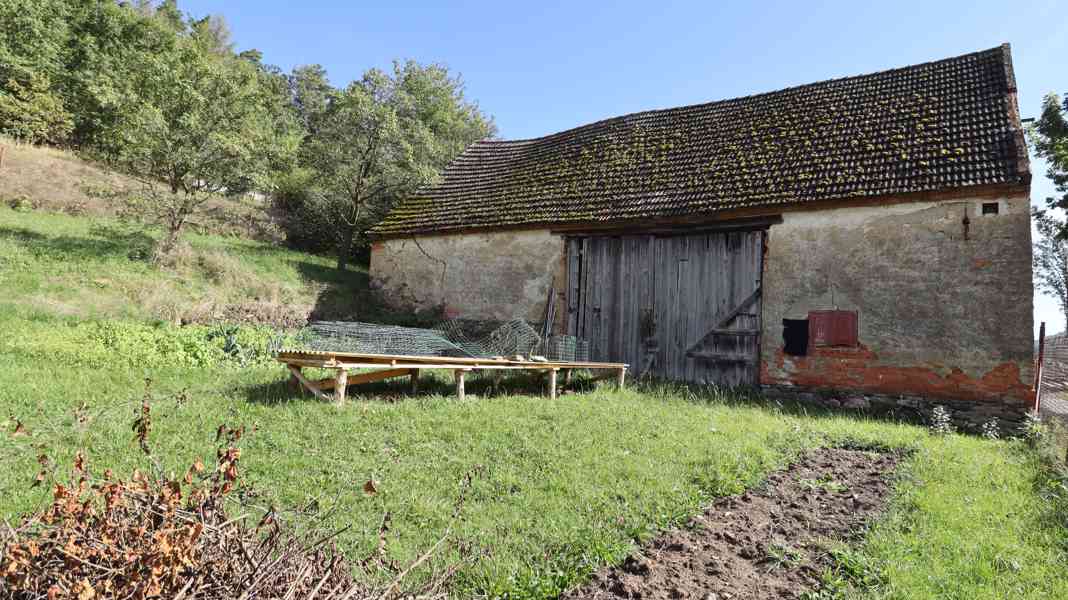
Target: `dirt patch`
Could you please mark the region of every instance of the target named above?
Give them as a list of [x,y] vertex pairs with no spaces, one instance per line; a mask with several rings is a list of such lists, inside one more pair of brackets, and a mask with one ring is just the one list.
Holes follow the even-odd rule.
[[800,598],[803,593],[817,588],[820,572],[831,561],[825,546],[831,540],[850,541],[858,538],[870,520],[884,509],[891,487],[890,476],[901,456],[892,454],[839,449],[822,449],[810,453],[786,469],[772,474],[764,486],[740,495],[724,498],[690,522],[691,527],[665,533],[620,566],[600,570],[587,584],[563,596],[567,599],[589,598],[666,599],[694,598],[704,600],[751,599],[769,598],[782,599]]

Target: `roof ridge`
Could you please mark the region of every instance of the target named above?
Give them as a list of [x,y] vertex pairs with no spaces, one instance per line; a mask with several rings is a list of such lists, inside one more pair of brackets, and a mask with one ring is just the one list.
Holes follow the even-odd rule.
[[[783,88],[739,96],[663,108],[648,109],[601,119],[562,130],[535,137],[508,139],[494,139],[488,138],[476,141],[471,145],[501,145],[535,143],[560,135],[571,134],[587,128],[597,127],[615,121],[621,121],[647,115],[653,115],[666,112],[708,107],[714,105],[754,99],[770,95],[806,89],[812,87],[878,76],[956,61],[974,56],[979,56],[1002,52],[1009,57],[1010,43],[1004,43],[995,47],[966,53],[950,57],[865,73],[832,78]],[[1015,88],[1015,79],[1012,72],[1011,58],[1007,68],[1010,84]]]
[[777,207],[818,201],[875,198],[985,187],[1016,192],[1028,189],[1030,177],[1019,121],[1009,44],[993,48],[867,74],[842,77],[729,99],[617,116],[537,138],[514,140],[482,140],[468,146],[435,180],[400,201],[385,219],[372,229],[372,234],[386,236],[553,223],[598,223],[679,216],[705,218],[728,210]]

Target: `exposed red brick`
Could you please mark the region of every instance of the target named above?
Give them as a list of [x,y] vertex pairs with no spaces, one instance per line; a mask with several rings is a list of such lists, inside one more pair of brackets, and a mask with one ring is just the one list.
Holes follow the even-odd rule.
[[778,349],[771,364],[761,362],[761,384],[790,385],[814,389],[827,389],[885,394],[902,394],[961,400],[992,401],[1010,398],[1028,402],[1032,396],[1030,386],[1021,380],[1019,364],[1007,362],[998,365],[978,378],[969,376],[958,367],[936,368],[929,366],[902,366],[882,364],[874,352],[863,346],[855,349],[835,348],[814,348],[809,356],[788,356]]

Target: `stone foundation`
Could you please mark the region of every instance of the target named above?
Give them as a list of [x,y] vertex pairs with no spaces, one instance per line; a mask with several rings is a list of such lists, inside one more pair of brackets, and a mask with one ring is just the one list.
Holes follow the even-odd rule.
[[1023,424],[1026,415],[1031,407],[1014,399],[1007,399],[1003,402],[946,399],[909,395],[894,395],[823,389],[810,389],[780,385],[763,385],[759,388],[767,398],[789,402],[795,402],[833,408],[847,408],[923,424],[929,424],[932,411],[937,406],[943,406],[950,412],[954,425],[961,431],[976,433],[980,431],[983,424],[996,417],[1000,423],[1002,435],[1016,435]]

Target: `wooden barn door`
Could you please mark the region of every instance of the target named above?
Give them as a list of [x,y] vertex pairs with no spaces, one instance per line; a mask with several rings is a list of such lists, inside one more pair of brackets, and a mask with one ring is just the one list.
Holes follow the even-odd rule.
[[673,380],[734,386],[757,383],[759,374],[759,345],[763,230],[669,236],[603,236],[570,238],[568,248],[568,332],[590,342],[590,360],[628,363],[636,376],[648,375]]

